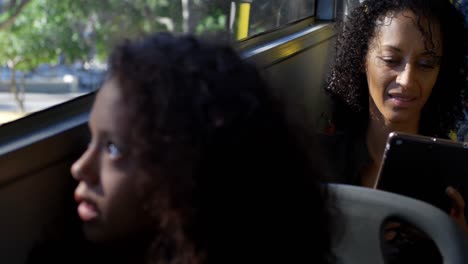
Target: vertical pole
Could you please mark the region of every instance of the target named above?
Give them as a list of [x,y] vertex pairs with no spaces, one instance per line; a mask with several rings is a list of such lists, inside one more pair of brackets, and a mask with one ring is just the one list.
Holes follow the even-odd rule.
[[237,26],[236,39],[239,40],[248,37],[249,23],[251,4],[253,0],[240,0],[239,3],[238,13],[237,20]]
[[188,33],[189,31],[189,18],[190,14],[189,5],[189,0],[181,0],[182,10],[182,15],[183,21],[182,28],[184,33]]
[[231,1],[230,6],[229,18],[227,28],[230,35],[234,35],[235,30],[235,26],[237,9],[237,5],[235,1]]

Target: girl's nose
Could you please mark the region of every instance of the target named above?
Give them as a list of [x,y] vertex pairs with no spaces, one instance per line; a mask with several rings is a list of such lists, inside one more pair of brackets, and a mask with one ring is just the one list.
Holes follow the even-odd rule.
[[96,156],[95,150],[90,146],[81,156],[77,161],[75,161],[71,167],[71,173],[74,179],[78,181],[85,181],[91,184],[97,183],[98,179],[98,171],[97,167],[99,160]]

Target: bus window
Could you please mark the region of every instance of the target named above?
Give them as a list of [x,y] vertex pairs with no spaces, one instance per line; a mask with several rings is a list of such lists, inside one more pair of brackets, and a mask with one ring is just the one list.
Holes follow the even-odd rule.
[[315,12],[315,0],[246,0],[242,1],[232,1],[231,14],[236,14],[230,16],[236,19],[235,20],[234,26],[236,34],[236,39],[240,40],[266,31],[280,27],[286,24],[306,17],[313,16]]
[[112,46],[124,38],[132,38],[159,31],[203,34],[207,32],[224,32],[234,40],[261,33],[314,14],[315,0],[241,0],[235,1],[213,0],[143,0],[121,1],[67,0],[0,0],[0,79],[0,124],[5,123],[95,90],[103,81],[108,53]]

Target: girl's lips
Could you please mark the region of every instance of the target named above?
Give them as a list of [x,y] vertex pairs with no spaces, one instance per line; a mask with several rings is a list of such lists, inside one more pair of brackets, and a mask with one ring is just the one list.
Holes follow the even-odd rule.
[[91,201],[80,194],[76,191],[75,190],[74,196],[75,200],[78,204],[77,211],[78,215],[82,221],[86,221],[84,222],[90,221],[97,218],[99,214],[98,208],[97,208],[96,204]]
[[95,205],[89,202],[85,201],[81,201],[78,206],[77,211],[79,216],[82,221],[87,222],[96,219],[98,216],[98,211]]

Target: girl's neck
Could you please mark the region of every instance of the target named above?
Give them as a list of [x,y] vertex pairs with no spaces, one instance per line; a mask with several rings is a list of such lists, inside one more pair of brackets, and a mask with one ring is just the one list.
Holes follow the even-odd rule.
[[[118,241],[99,243],[92,243],[88,245],[90,248],[90,253],[95,256],[99,259],[109,263],[123,264],[130,263],[144,263],[146,255],[149,245],[150,241],[146,238],[142,238],[140,239],[130,239],[127,241]],[[97,263],[101,261],[97,261]]]

